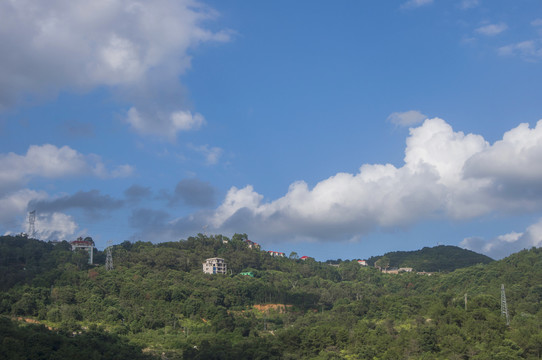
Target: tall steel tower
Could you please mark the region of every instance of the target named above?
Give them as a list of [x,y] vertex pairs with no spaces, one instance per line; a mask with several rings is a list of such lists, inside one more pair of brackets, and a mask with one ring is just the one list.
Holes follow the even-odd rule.
[[28,213],[28,231],[27,233],[29,238],[33,238],[34,237],[36,232],[35,228],[36,210],[34,210]]
[[501,316],[504,317],[505,317],[507,326],[510,324],[509,315],[508,311],[507,306],[505,291],[504,284],[502,284],[501,287]]
[[107,242],[108,246],[107,250],[106,261],[105,266],[107,271],[109,271],[113,269],[113,260],[111,248],[112,248],[112,242],[111,240]]

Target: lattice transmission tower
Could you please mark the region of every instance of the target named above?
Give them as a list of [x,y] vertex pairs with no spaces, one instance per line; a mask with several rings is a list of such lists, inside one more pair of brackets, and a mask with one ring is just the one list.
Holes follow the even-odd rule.
[[506,325],[508,326],[510,324],[506,298],[504,284],[502,284],[501,287],[501,316],[505,318],[506,320]]
[[34,238],[36,232],[35,227],[36,214],[36,210],[34,210],[28,213],[28,231],[27,233],[29,238]]
[[107,242],[108,245],[106,257],[106,262],[105,266],[107,271],[113,270],[113,266],[112,247],[112,242],[111,240]]

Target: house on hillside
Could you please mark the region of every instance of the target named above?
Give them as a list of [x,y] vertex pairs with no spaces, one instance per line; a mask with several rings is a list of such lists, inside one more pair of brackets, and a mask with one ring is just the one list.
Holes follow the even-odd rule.
[[389,268],[385,269],[387,268],[381,269],[382,274],[383,273],[392,274],[397,274],[399,273],[399,269],[394,267],[395,268]]
[[313,259],[311,257],[307,256],[303,256],[299,259],[304,261],[308,259]]
[[88,262],[89,264],[93,264],[93,256],[94,242],[91,237],[86,237],[84,240],[81,236],[75,240],[70,242],[71,248],[72,251],[83,250],[88,252],[89,256]]
[[405,272],[412,272],[413,269],[412,268],[408,268],[404,267],[406,268],[396,268],[382,269],[381,271],[384,273],[393,274],[397,274]]
[[366,260],[357,260],[358,264],[361,266],[368,266],[368,264]]
[[248,248],[253,249],[260,249],[260,245],[257,243],[247,239],[245,241],[246,245],[247,243]]
[[207,274],[226,274],[227,272],[227,265],[224,259],[220,258],[209,258],[202,264],[203,266],[203,272]]
[[268,251],[269,254],[274,257],[285,257],[285,253],[281,252],[272,251]]

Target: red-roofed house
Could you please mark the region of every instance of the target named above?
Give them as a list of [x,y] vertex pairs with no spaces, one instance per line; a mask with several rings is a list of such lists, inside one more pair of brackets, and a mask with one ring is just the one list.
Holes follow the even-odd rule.
[[253,249],[260,249],[260,245],[257,243],[247,239],[248,240],[245,240],[246,245],[247,243],[248,248]]
[[93,265],[93,255],[94,243],[92,239],[93,238],[88,237],[84,239],[80,237],[76,239],[78,240],[72,241],[70,243],[72,251],[81,250],[87,251],[89,255],[88,263]]
[[307,256],[303,256],[299,259],[304,260],[310,259],[312,258]]

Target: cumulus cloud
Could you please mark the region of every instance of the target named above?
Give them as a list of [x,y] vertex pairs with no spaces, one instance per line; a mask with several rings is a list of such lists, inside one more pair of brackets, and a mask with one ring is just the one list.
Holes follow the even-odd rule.
[[500,259],[510,254],[524,249],[528,249],[532,247],[538,247],[542,246],[542,218],[538,222],[530,226],[523,232],[513,232],[495,237],[495,238],[487,240],[479,237],[472,237],[464,239],[461,243],[461,246],[471,250],[483,253],[493,258]]
[[400,7],[407,9],[410,8],[415,8],[431,4],[433,3],[433,0],[410,0],[406,2]]
[[242,188],[232,187],[218,208],[163,223],[162,232],[179,237],[186,236],[205,225],[210,225],[209,230],[223,233],[243,231],[268,240],[284,239],[325,240],[349,239],[367,234],[378,229],[390,229],[409,226],[423,220],[442,218],[465,220],[492,213],[520,213],[541,211],[542,207],[542,171],[542,120],[532,129],[525,123],[505,133],[502,139],[491,145],[480,135],[457,132],[441,118],[428,119],[420,126],[410,129],[410,134],[406,141],[404,163],[400,168],[390,164],[363,164],[357,173],[340,173],[321,181],[311,188],[303,181],[293,182],[284,196],[272,201],[264,201],[264,196],[249,185]]
[[177,79],[190,67],[189,49],[206,42],[224,42],[230,40],[232,32],[227,30],[211,31],[204,26],[206,22],[217,18],[217,12],[194,0],[160,0],[149,2],[126,0],[67,1],[63,0],[40,1],[34,0],[0,1],[2,20],[0,27],[0,42],[2,46],[0,53],[0,108],[11,106],[28,94],[36,95],[53,94],[66,89],[88,90],[101,86],[108,86],[134,106],[126,118],[138,133],[171,136],[167,131],[176,132],[194,128],[203,118],[198,114],[192,115],[183,111],[184,91]]
[[175,189],[174,194],[170,202],[173,203],[180,201],[186,205],[198,207],[208,207],[215,204],[215,189],[210,183],[194,178],[189,179],[184,179],[178,182]]
[[204,118],[200,113],[193,114],[188,111],[177,111],[170,114],[157,114],[153,113],[147,114],[142,114],[136,109],[132,107],[127,114],[126,120],[136,132],[143,134],[149,134],[156,135],[167,138],[171,140],[175,139],[177,133],[181,131],[198,130],[205,122]]
[[7,228],[11,228],[12,229],[18,227],[18,217],[27,211],[28,202],[35,200],[42,200],[47,198],[47,194],[44,192],[40,192],[28,189],[23,189],[11,193],[1,198],[0,199],[0,224]]
[[411,110],[404,112],[394,112],[388,116],[387,120],[394,124],[401,126],[409,126],[416,125],[420,123],[428,117],[417,110]]
[[528,40],[504,46],[499,48],[498,51],[499,55],[504,56],[517,56],[527,61],[532,62],[536,62],[542,60],[542,42],[539,40]]
[[36,233],[35,237],[45,241],[54,240],[65,240],[73,237],[78,227],[78,226],[71,216],[62,213],[54,212],[55,213],[42,214],[38,214],[36,218],[35,225]]
[[100,177],[122,177],[132,174],[133,168],[129,165],[123,165],[111,171],[108,171],[97,155],[84,155],[67,146],[59,147],[49,144],[43,145],[33,145],[29,147],[25,155],[19,155],[14,153],[0,154],[0,168],[3,169],[0,173],[0,191],[14,187],[19,187],[21,183],[32,177],[59,178],[66,177],[92,175]]
[[479,27],[474,31],[478,33],[487,36],[494,36],[499,34],[506,30],[509,27],[504,23],[500,23],[498,24],[490,24]]

